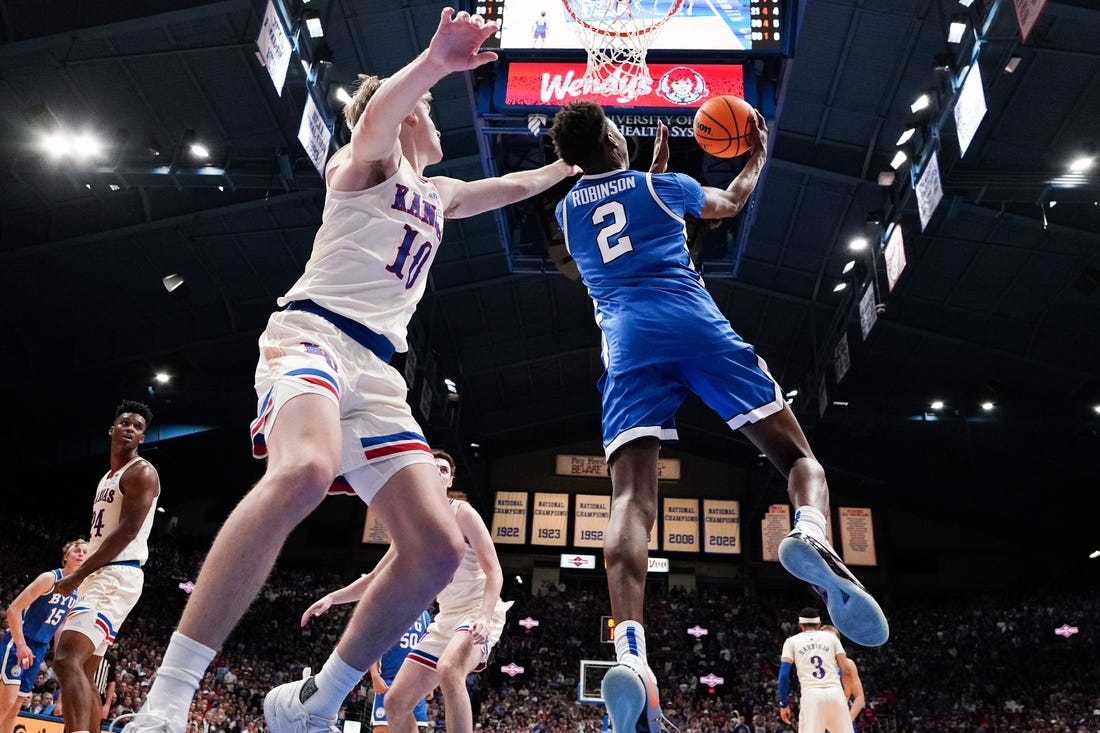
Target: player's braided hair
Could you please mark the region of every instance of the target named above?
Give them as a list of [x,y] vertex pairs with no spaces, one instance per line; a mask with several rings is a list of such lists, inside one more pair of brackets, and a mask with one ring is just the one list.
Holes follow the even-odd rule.
[[602,159],[606,127],[606,117],[600,105],[592,102],[579,101],[564,105],[555,116],[549,134],[554,143],[554,149],[559,158],[570,164],[577,165],[586,170],[599,164]]
[[131,413],[139,415],[145,420],[146,426],[152,423],[153,419],[153,414],[150,408],[144,403],[132,400],[124,400],[116,407],[115,416],[115,420],[124,413]]

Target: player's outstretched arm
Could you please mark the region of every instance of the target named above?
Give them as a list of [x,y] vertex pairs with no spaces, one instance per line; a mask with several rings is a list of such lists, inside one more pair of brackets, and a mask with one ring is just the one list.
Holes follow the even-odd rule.
[[756,124],[754,130],[755,141],[749,158],[741,172],[730,184],[726,190],[704,186],[706,198],[701,217],[705,219],[720,219],[735,216],[745,205],[756,186],[767,156],[768,133],[765,120],[759,111],[754,111]]
[[503,176],[468,182],[446,177],[435,177],[431,179],[439,191],[447,218],[463,218],[472,216],[520,201],[545,191],[557,183],[580,172],[576,167],[559,160],[537,169],[510,173]]
[[321,615],[334,605],[338,605],[357,602],[363,597],[379,570],[389,564],[397,555],[392,545],[379,561],[371,572],[360,577],[342,588],[327,594],[313,603],[303,614],[300,620],[300,626],[305,627],[311,618]]
[[450,73],[475,68],[498,58],[494,52],[479,52],[482,43],[499,29],[495,23],[486,23],[482,17],[448,7],[442,11],[439,24],[427,49],[382,84],[369,102],[352,132],[351,148],[353,165],[381,164],[385,178],[395,172],[400,156],[398,141],[400,125],[434,84]]

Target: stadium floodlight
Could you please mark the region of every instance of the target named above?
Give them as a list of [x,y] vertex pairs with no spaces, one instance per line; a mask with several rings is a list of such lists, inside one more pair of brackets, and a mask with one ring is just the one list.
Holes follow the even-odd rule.
[[959,44],[962,40],[967,28],[967,23],[960,19],[955,19],[950,23],[947,41],[950,43],[955,44]]

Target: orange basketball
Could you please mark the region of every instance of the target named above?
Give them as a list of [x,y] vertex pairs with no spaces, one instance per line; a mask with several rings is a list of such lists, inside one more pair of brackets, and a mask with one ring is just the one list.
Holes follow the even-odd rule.
[[753,146],[752,132],[755,126],[754,108],[742,98],[731,96],[719,96],[708,99],[698,110],[694,119],[693,130],[696,141],[705,152],[720,158],[732,158],[748,152]]

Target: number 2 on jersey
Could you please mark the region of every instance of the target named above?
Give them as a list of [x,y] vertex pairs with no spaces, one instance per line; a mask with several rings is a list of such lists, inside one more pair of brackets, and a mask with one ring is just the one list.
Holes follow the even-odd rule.
[[616,237],[627,226],[627,219],[624,205],[620,201],[612,200],[598,206],[592,213],[591,221],[594,226],[598,226],[610,217],[611,221],[597,232],[597,240],[603,263],[607,264],[621,256],[633,250],[632,243],[629,236]]

